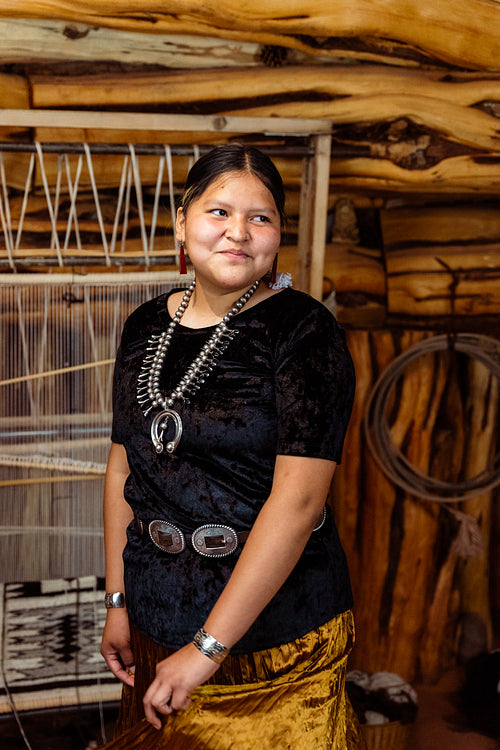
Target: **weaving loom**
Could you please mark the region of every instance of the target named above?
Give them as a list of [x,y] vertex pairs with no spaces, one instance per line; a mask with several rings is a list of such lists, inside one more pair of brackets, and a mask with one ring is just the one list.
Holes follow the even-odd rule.
[[[330,124],[319,121],[249,120],[233,118],[223,124],[204,118],[95,113],[58,113],[56,126],[53,113],[1,110],[0,128],[33,127],[33,143],[13,143],[13,136],[0,144],[0,264],[6,271],[0,275],[0,338],[3,354],[0,366],[0,500],[1,514],[0,579],[3,583],[4,635],[12,631],[12,603],[18,595],[37,591],[37,623],[43,623],[44,591],[80,588],[80,581],[104,574],[101,508],[105,463],[109,447],[113,363],[123,323],[128,314],[145,300],[184,282],[179,279],[174,231],[176,202],[189,167],[204,146],[185,145],[187,134],[220,142],[253,138],[261,146],[274,148],[279,158],[299,158],[297,247],[299,260],[294,285],[319,296],[321,290],[329,173]],[[4,700],[0,712],[14,707],[22,688],[9,691],[8,681],[18,679],[8,671],[14,663],[13,642],[3,639]],[[107,136],[141,131],[143,137],[168,138],[170,130],[183,136],[177,144],[150,143],[138,145],[104,142]],[[92,142],[65,143],[57,138],[69,127],[92,133]],[[54,695],[37,691],[36,706],[53,705]],[[102,627],[103,617],[83,618],[93,632]],[[82,701],[83,692],[66,691],[66,702]],[[38,140],[50,126],[51,144]],[[107,699],[108,689],[86,692]],[[100,669],[96,671],[96,685],[103,685]],[[22,700],[18,708],[30,707],[29,700]],[[65,691],[55,699],[62,705]],[[81,681],[91,679],[86,670]]]
[[88,281],[82,276],[82,282],[31,283],[22,276],[16,285],[0,283],[0,333],[5,353],[1,365],[2,397],[0,416],[0,479],[2,518],[0,555],[2,580],[8,582],[103,574],[101,501],[111,422],[112,367],[124,318],[133,308],[172,285],[148,279],[141,283]]

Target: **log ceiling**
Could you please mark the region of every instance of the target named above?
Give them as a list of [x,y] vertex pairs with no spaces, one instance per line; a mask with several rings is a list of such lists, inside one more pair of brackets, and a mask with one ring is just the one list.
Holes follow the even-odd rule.
[[162,2],[162,12],[118,0],[103,2],[41,2],[18,0],[0,5],[1,68],[0,101],[1,107],[141,109],[174,113],[327,118],[334,123],[332,190],[342,192],[425,195],[496,196],[498,189],[500,94],[500,2],[473,1],[462,5],[441,0],[431,6],[394,0],[378,3],[374,14],[372,2],[355,2],[253,2],[250,9],[235,3]]

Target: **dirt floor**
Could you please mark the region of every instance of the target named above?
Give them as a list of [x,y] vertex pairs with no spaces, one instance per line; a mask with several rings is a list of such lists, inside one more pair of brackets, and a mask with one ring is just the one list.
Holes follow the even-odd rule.
[[457,698],[463,679],[463,673],[461,669],[457,668],[445,674],[435,686],[416,686],[419,698],[419,710],[417,720],[412,729],[409,742],[405,750],[498,750],[500,746],[500,741],[471,730],[470,723],[464,713]]

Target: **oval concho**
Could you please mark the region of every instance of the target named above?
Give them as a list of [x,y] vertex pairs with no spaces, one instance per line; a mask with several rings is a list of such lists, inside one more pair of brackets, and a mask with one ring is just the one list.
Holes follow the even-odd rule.
[[171,554],[177,554],[183,551],[186,546],[185,538],[183,532],[176,526],[166,521],[158,520],[153,520],[149,525],[149,535],[154,544],[161,550]]
[[231,527],[224,525],[203,525],[195,530],[191,539],[193,547],[199,554],[209,557],[223,557],[230,554],[235,551],[238,546],[238,537],[236,531]]

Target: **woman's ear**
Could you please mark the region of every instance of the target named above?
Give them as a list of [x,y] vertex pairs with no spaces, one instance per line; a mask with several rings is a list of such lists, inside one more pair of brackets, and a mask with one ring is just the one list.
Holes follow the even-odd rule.
[[180,242],[185,242],[185,215],[182,207],[177,208],[176,220],[176,224],[175,228],[176,232],[176,239]]

